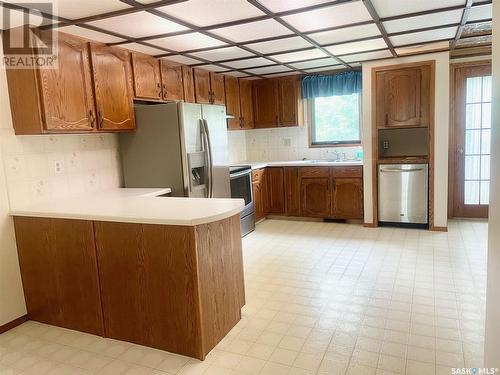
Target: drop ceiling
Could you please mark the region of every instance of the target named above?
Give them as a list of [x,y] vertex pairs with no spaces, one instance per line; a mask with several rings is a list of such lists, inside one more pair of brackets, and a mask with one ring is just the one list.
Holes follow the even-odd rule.
[[[254,78],[323,71],[331,69],[359,68],[361,62],[389,58],[412,53],[463,48],[467,43],[458,43],[463,31],[478,24],[490,21],[492,17],[491,0],[265,0],[57,0],[51,12],[43,11],[43,26],[94,40],[190,65],[237,76]],[[37,7],[36,1],[0,0],[0,11],[18,12],[17,20],[22,19],[22,10],[29,10],[40,25],[40,15],[33,12]]]

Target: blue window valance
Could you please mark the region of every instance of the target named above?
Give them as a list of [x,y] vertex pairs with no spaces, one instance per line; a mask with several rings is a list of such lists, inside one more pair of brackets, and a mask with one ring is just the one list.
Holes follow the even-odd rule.
[[350,95],[356,93],[361,93],[362,89],[362,75],[361,71],[349,71],[347,72],[343,72],[331,75],[313,75],[304,77],[301,82],[302,90],[302,98],[309,98],[324,97],[346,95]]

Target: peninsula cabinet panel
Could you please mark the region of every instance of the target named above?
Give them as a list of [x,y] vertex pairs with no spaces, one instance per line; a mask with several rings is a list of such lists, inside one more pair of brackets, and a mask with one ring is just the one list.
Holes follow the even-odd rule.
[[363,180],[359,178],[338,178],[333,181],[334,187],[334,191],[332,203],[333,218],[344,219],[363,219]]
[[298,167],[285,167],[285,198],[286,214],[289,216],[300,216],[300,176]]
[[196,102],[194,81],[193,68],[183,65],[181,69],[182,71],[182,79],[184,95],[184,101],[190,103],[194,103]]
[[278,127],[279,123],[279,114],[278,91],[278,81],[271,79],[262,79],[253,81],[253,97],[254,119],[254,124],[255,128],[263,128]]
[[[57,69],[6,69],[12,117],[15,133],[19,135],[29,134],[86,132],[95,130],[95,122],[96,118],[89,51],[89,46],[86,41],[60,32],[57,39],[58,65]],[[12,33],[20,32],[14,29],[4,33],[4,38],[9,38]]]
[[234,116],[234,118],[228,118],[227,122],[229,130],[239,130],[242,126],[240,106],[240,90],[238,78],[230,76],[225,76],[225,89],[226,107],[226,111],[228,115]]
[[158,59],[151,56],[134,52],[131,54],[134,83],[134,92],[136,98],[141,99],[162,100],[162,91],[161,80],[160,65]]
[[14,221],[19,260],[28,315],[30,319],[45,323],[98,335],[104,335],[95,246],[92,222],[88,221],[44,218],[15,217]]
[[224,75],[212,72],[210,72],[210,104],[225,105],[226,98],[225,100],[224,78]]
[[254,128],[253,98],[252,95],[252,81],[250,80],[240,79],[239,82],[240,93],[241,115],[241,127],[244,129],[250,129]]
[[133,91],[131,66],[128,51],[122,49],[94,44],[91,44],[91,49],[92,63],[97,110],[98,129],[107,131],[118,130],[135,130],[135,123],[133,101]]
[[285,214],[285,205],[284,182],[284,168],[278,167],[273,167],[269,168],[266,168],[265,177],[266,205],[265,203],[266,210],[265,208],[266,213],[275,214]]
[[177,63],[168,61],[164,59],[160,59],[161,72],[162,92],[162,96],[163,100],[168,101],[180,101],[184,100],[183,76],[183,72],[182,65]]
[[301,215],[307,217],[316,217],[323,218],[331,216],[331,204],[330,183],[330,179],[327,177],[320,178],[301,178]]
[[194,84],[195,95],[196,103],[205,104],[210,104],[211,100],[210,77],[210,73],[209,71],[197,68],[193,68]]

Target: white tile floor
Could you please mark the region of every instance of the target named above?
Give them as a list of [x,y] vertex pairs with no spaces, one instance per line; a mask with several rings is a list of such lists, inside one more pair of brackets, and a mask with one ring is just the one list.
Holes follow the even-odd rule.
[[369,229],[356,225],[268,220],[258,226],[257,230],[244,239],[244,254],[247,301],[242,320],[203,362],[148,348],[31,322],[25,324],[0,336],[0,374],[65,375],[101,374],[106,375],[204,374],[208,375],[245,374],[280,375],[335,374],[364,375],[413,374],[417,375],[451,374],[451,367],[482,367],[485,291],[487,226],[485,222],[451,221],[448,233],[388,228]]

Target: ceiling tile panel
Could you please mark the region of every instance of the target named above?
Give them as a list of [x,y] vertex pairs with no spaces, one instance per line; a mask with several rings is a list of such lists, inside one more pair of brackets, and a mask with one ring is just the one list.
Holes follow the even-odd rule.
[[119,46],[121,48],[129,49],[130,50],[147,54],[154,56],[155,55],[165,54],[166,52],[160,49],[155,48],[147,46],[137,43],[127,43]]
[[370,50],[388,48],[383,38],[374,39],[363,41],[349,43],[345,43],[328,47],[325,48],[335,55],[340,55],[361,52]]
[[389,34],[408,30],[412,30],[426,27],[430,27],[448,24],[460,23],[463,12],[463,10],[456,10],[454,11],[442,12],[420,16],[400,19],[384,22],[382,23]]
[[449,49],[449,41],[444,41],[443,42],[429,43],[410,47],[394,48],[399,56],[408,55],[419,53],[436,51],[441,50],[445,50]]
[[440,1],[432,0],[371,0],[380,18],[382,18],[430,10],[455,6],[465,6],[465,0],[438,0]]
[[323,45],[328,44],[337,43],[357,39],[368,37],[376,36],[380,36],[380,32],[378,28],[375,23],[371,24],[351,27],[347,27],[335,30],[320,32],[307,35],[318,43]]
[[291,69],[285,66],[281,65],[276,65],[274,66],[266,67],[251,69],[247,69],[248,72],[256,74],[268,74],[273,73],[290,71]]
[[227,44],[216,39],[203,34],[196,32],[192,33],[186,34],[169,37],[150,40],[150,43],[154,44],[177,51],[181,51],[192,50],[200,48],[208,48]]
[[262,15],[265,14],[257,8],[253,6],[245,0],[191,0],[180,3],[166,6],[158,9],[163,12],[198,26],[205,26],[228,22]]
[[73,26],[69,26],[58,28],[59,31],[67,33],[99,42],[106,43],[112,43],[124,41],[124,39],[119,38],[103,33],[81,27],[72,25]]
[[224,63],[224,64],[233,68],[238,69],[250,67],[256,67],[258,66],[274,64],[274,62],[265,58],[260,57],[256,57],[258,58],[255,58],[240,60],[229,62]]
[[202,62],[203,61],[199,60],[184,56],[180,55],[175,55],[171,56],[165,57],[165,59],[179,63],[189,65],[198,64]]
[[238,47],[226,47],[224,48],[219,48],[211,50],[200,52],[192,53],[192,55],[203,58],[213,61],[217,61],[231,59],[246,57],[254,56],[253,54],[245,50]]
[[309,69],[318,67],[335,65],[339,65],[339,63],[336,59],[330,58],[326,58],[322,59],[319,59],[308,61],[293,63],[289,64],[295,68],[300,69]]
[[487,5],[476,6],[471,8],[469,15],[468,21],[475,21],[487,19],[491,19],[492,17],[492,5],[490,4],[485,4]]
[[124,35],[137,38],[159,34],[186,30],[186,28],[180,25],[147,12],[138,12],[129,14],[100,20],[88,23],[97,27]]
[[307,7],[314,5],[326,3],[333,3],[337,0],[260,0],[260,3],[272,11],[276,13],[289,10]]
[[[54,14],[65,18],[76,19],[123,9],[130,8],[130,6],[119,0],[86,0],[82,1],[68,0],[54,0],[50,1],[54,7]],[[31,3],[35,3],[37,1],[28,1]]]
[[249,77],[249,75],[238,71],[234,71],[230,72],[227,72],[223,74],[228,75],[235,77],[243,78],[245,77]]
[[312,31],[324,28],[338,26],[347,25],[353,23],[371,20],[371,17],[362,1],[353,2],[322,8],[307,12],[300,13],[284,17],[282,18],[298,29],[303,32]]
[[337,66],[319,67],[318,68],[306,69],[307,74],[308,73],[311,73],[327,71],[334,70],[343,69],[346,67],[343,65],[337,65]]
[[392,57],[392,53],[388,50],[384,50],[382,51],[378,51],[362,53],[345,56],[341,58],[346,62],[350,63],[352,62],[356,62],[372,60],[384,58],[390,58]]
[[220,66],[211,64],[206,64],[208,65],[201,65],[196,67],[199,68],[215,72],[221,72],[226,71],[229,69]]
[[210,30],[213,33],[226,38],[235,42],[242,42],[271,37],[284,35],[293,33],[289,29],[272,19],[248,23],[217,29]]
[[261,53],[275,53],[284,51],[309,47],[312,47],[312,44],[311,44],[301,37],[297,36],[296,37],[284,38],[270,41],[248,44],[246,46]]
[[328,55],[319,49],[313,49],[304,51],[294,52],[270,56],[271,57],[283,63],[287,63],[287,62],[304,60],[323,57],[327,57]]
[[273,78],[278,77],[289,76],[301,74],[301,73],[296,71],[292,71],[290,72],[274,74],[264,75],[265,78]]
[[398,46],[417,43],[421,43],[430,42],[443,39],[451,39],[455,37],[457,31],[457,27],[452,27],[448,28],[438,29],[428,31],[406,34],[390,37],[391,41],[394,46]]

